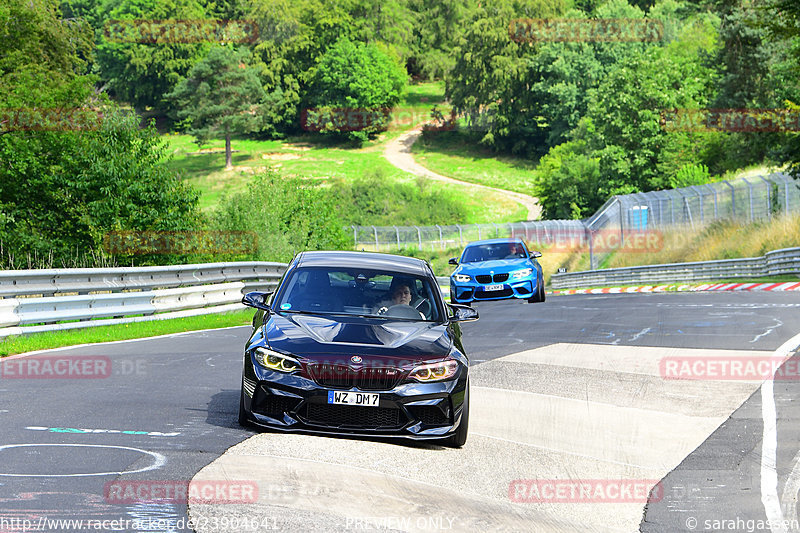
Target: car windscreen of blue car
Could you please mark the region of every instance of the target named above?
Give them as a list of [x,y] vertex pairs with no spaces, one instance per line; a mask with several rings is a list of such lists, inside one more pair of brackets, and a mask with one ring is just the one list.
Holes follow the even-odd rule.
[[527,255],[524,249],[518,243],[508,243],[486,244],[470,246],[465,249],[461,261],[463,263],[479,262],[506,259],[526,258]]

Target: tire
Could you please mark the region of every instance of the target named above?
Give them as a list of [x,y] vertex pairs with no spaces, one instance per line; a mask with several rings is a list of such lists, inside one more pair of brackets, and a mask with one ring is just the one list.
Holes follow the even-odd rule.
[[245,410],[244,405],[244,387],[242,386],[240,394],[239,410],[238,417],[238,422],[241,427],[249,428],[253,426],[249,419]]
[[468,433],[469,413],[469,381],[467,385],[464,404],[461,421],[455,434],[448,438],[444,442],[445,446],[456,448],[462,447],[466,442]]
[[538,303],[545,302],[546,297],[543,280],[540,275],[538,279],[536,293],[535,295],[528,299],[528,303]]

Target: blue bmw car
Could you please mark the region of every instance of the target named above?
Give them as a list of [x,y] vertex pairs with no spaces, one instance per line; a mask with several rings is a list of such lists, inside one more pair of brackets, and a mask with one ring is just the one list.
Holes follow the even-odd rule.
[[449,263],[458,266],[450,278],[450,298],[453,303],[469,305],[474,301],[500,300],[513,298],[526,300],[531,303],[545,302],[544,282],[541,267],[536,258],[541,257],[541,252],[529,252],[523,240],[516,238],[505,238],[471,242],[465,248],[460,259],[452,258]]

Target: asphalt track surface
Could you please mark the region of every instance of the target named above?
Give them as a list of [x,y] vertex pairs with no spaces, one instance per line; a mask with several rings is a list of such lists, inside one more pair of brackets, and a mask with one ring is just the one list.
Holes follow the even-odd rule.
[[[464,342],[472,359],[470,437],[464,448],[455,451],[432,444],[280,434],[241,429],[236,423],[243,344],[250,330],[244,327],[66,349],[4,361],[0,387],[0,531],[87,531],[94,522],[59,524],[52,520],[107,520],[105,530],[142,531],[189,531],[189,515],[196,531],[487,531],[800,531],[800,525],[777,521],[797,519],[797,493],[800,488],[800,426],[794,411],[800,395],[798,380],[664,379],[663,360],[766,358],[800,331],[800,298],[794,293],[683,293],[555,296],[542,304],[507,302],[477,304],[481,320],[464,325]],[[179,484],[191,481],[254,483],[258,488],[258,503],[192,504],[182,502],[118,501],[109,495],[109,486],[135,481]],[[648,500],[602,502],[532,497],[531,482],[592,480],[607,487],[622,481],[657,492]],[[90,361],[97,375],[51,379],[27,363],[27,359]]]

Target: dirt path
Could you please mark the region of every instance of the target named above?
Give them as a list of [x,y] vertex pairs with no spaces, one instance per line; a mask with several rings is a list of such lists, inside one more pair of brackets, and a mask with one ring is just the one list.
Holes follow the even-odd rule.
[[415,161],[411,152],[411,147],[421,135],[421,130],[413,130],[390,141],[386,146],[384,153],[385,157],[391,164],[405,172],[435,180],[459,185],[459,186],[496,192],[501,194],[525,206],[528,212],[527,220],[535,220],[539,218],[542,210],[537,198],[520,193],[505,190],[458,180],[438,174],[422,166]]

